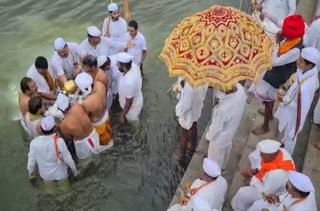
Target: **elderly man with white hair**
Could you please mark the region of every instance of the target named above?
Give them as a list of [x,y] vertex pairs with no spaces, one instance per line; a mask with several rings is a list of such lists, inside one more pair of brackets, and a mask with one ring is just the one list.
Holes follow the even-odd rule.
[[[224,202],[227,189],[227,183],[225,179],[221,175],[221,169],[217,163],[207,158],[204,158],[202,167],[205,174],[201,177],[196,179],[192,184],[190,188],[186,192],[188,193],[181,192],[180,199],[180,203],[172,206],[168,211],[190,211],[195,210],[195,205],[197,208],[201,207],[205,210],[209,208],[210,211],[213,209],[222,210],[222,206]],[[201,210],[200,208],[196,210]]]
[[63,94],[59,94],[57,98],[57,106],[60,111],[64,114],[64,118],[60,124],[60,131],[64,137],[68,139],[73,141],[74,143],[76,154],[79,159],[84,159],[88,158],[93,154],[99,154],[100,150],[99,136],[92,124],[87,114],[82,106],[78,103],[74,103],[71,105],[69,98]]
[[105,87],[101,82],[97,81],[94,82],[92,77],[87,73],[83,72],[76,77],[75,82],[79,90],[82,94],[83,98],[81,104],[84,109],[89,117],[99,136],[100,141],[100,145],[106,145],[110,148],[113,144],[111,133],[111,123],[109,117],[109,112],[106,105],[106,91]]
[[278,119],[279,123],[279,131],[284,133],[284,135],[281,141],[285,146],[285,149],[291,154],[294,152],[297,136],[303,128],[304,124],[312,102],[314,97],[315,92],[319,87],[318,72],[317,65],[320,61],[320,52],[316,48],[312,47],[309,47],[302,49],[300,57],[297,62],[297,67],[296,78],[295,80],[284,97],[279,99],[281,102],[274,116]]
[[101,31],[95,26],[90,26],[88,27],[87,28],[87,35],[88,37],[84,40],[82,41],[81,45],[82,49],[86,52],[87,55],[91,55],[97,57],[102,55],[106,55],[108,56],[114,54],[115,49],[118,52],[123,51],[128,47],[124,41],[115,41],[108,37],[102,37],[101,35]]
[[117,66],[117,62],[116,55],[109,56],[102,55],[97,58],[97,64],[99,68],[103,70],[108,77],[108,84],[107,101],[107,105],[109,110],[112,105],[114,96],[118,94],[119,81],[121,76],[121,74]]
[[121,16],[120,18],[119,6],[115,3],[111,3],[107,5],[107,10],[109,14],[104,20],[102,27],[102,36],[109,37],[113,40],[116,41],[124,41],[124,37],[127,31],[127,23]]
[[121,124],[125,123],[126,120],[130,122],[139,122],[139,116],[143,106],[142,82],[142,78],[141,73],[139,67],[132,62],[132,56],[127,53],[117,53],[118,69],[122,74],[119,83],[119,101],[122,111],[119,118]]
[[68,80],[73,79],[80,71],[80,65],[85,55],[85,53],[79,45],[73,42],[66,42],[62,37],[58,37],[54,42],[54,47],[55,51],[51,59],[51,66],[54,77],[58,79],[60,88],[63,88],[64,83]]
[[242,174],[246,179],[250,179],[250,186],[241,187],[237,192],[233,198],[231,204],[233,209],[237,211],[247,211],[252,205],[255,201],[260,199],[262,194],[264,191],[263,180],[268,172],[279,169],[286,171],[295,171],[295,165],[291,156],[286,150],[280,147],[282,143],[269,139],[260,141],[257,145],[256,150],[249,154],[250,168],[242,173]]
[[31,141],[29,150],[27,167],[30,179],[34,178],[36,174],[35,172],[37,167],[41,178],[46,182],[55,181],[59,181],[64,180],[68,178],[68,167],[70,168],[75,176],[79,173],[69,151],[68,150],[64,140],[56,135],[56,124],[54,118],[51,116],[47,116],[41,120],[40,127],[43,135],[39,136]]

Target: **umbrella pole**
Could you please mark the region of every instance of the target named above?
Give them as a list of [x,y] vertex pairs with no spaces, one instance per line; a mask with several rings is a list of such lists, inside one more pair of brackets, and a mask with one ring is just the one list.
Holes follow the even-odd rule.
[[128,0],[124,0],[124,7],[125,19],[128,21],[132,20],[131,13],[130,12]]

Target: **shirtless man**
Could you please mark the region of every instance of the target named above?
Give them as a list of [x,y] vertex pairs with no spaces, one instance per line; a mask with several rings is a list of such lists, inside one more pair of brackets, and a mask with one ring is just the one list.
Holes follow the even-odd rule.
[[89,118],[85,111],[81,105],[77,103],[71,105],[68,97],[60,93],[57,98],[57,106],[60,111],[64,113],[64,117],[59,127],[61,132],[63,136],[74,141],[75,148],[77,157],[80,159],[85,159],[89,157],[93,154],[98,154],[100,145],[99,142],[99,137],[96,131],[93,127]]
[[21,80],[20,85],[21,92],[19,92],[19,100],[18,98],[19,104],[19,108],[21,113],[24,119],[26,113],[28,112],[28,103],[31,97],[37,95],[37,89],[38,89],[36,84],[32,79],[28,77],[25,77]]
[[84,71],[91,75],[94,81],[99,81],[105,85],[107,91],[108,89],[108,79],[104,71],[101,69],[97,67],[97,58],[91,55],[89,55],[85,57],[83,61],[83,67]]
[[111,138],[111,126],[108,112],[106,104],[106,89],[103,84],[99,81],[93,82],[93,78],[87,73],[83,72],[76,77],[75,82],[77,85],[81,94],[84,99],[82,103],[81,102],[82,106],[88,115],[96,130],[99,135],[100,141],[100,145],[108,145],[110,148],[113,144]]

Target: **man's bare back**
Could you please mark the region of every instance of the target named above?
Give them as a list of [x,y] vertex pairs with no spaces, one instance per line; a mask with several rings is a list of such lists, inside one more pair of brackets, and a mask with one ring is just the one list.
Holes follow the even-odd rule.
[[63,134],[68,137],[72,137],[75,140],[81,140],[90,135],[90,134],[93,130],[93,127],[89,118],[85,111],[81,105],[77,103],[73,103],[75,104],[72,104],[70,109],[64,114],[64,118],[60,125],[60,129]]
[[92,122],[96,122],[102,118],[106,110],[106,91],[105,87],[100,81],[96,81],[95,83],[94,81],[94,86],[92,94],[88,95],[84,101],[83,100],[82,105],[84,109],[88,115],[91,121]]
[[30,99],[30,96],[27,95],[21,92],[19,92],[19,100],[18,98],[20,112],[22,113],[23,117],[25,117],[25,116],[28,111],[28,103]]
[[108,86],[108,78],[106,74],[103,70],[99,68],[97,73],[96,74],[95,79],[94,77],[94,81],[100,81],[106,88],[107,90]]

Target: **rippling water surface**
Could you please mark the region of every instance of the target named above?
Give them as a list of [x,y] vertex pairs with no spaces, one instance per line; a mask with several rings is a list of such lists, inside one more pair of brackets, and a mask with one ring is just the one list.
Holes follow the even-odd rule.
[[[108,210],[112,211],[141,210],[165,210],[183,173],[183,169],[175,162],[171,160],[171,155],[177,145],[177,124],[174,113],[175,98],[165,93],[175,79],[169,79],[165,67],[158,57],[166,37],[176,24],[184,17],[214,4],[224,4],[238,6],[240,2],[235,0],[223,1],[195,0],[129,0],[132,15],[141,25],[140,30],[145,34],[148,45],[148,54],[145,66],[146,80],[143,91],[145,102],[140,126],[136,131],[126,127],[120,128],[115,117],[114,126],[114,136],[115,146],[110,150],[95,157],[88,167],[83,171],[81,176],[71,182],[71,190],[66,193],[55,196],[46,195],[40,185],[32,185],[28,180],[26,168],[26,161],[28,149],[28,144],[18,123],[12,120],[18,115],[17,96],[20,80],[34,60],[36,56],[43,55],[49,58],[53,52],[53,40],[58,36],[62,36],[69,41],[81,42],[86,36],[85,28],[89,25],[96,25],[100,27],[105,13],[106,1],[86,0],[77,0],[73,1],[61,0],[52,1],[46,0],[0,0],[0,44],[1,48],[0,59],[0,112],[1,116],[0,127],[0,210]],[[207,106],[205,117],[200,122],[200,135],[208,120],[210,108]]]

